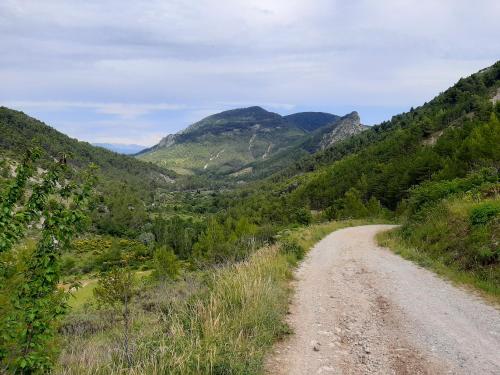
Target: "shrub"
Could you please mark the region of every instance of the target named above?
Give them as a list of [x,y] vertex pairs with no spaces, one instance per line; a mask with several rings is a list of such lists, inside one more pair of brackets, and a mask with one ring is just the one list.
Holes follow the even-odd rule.
[[309,210],[305,208],[300,208],[296,210],[295,215],[295,221],[300,224],[305,225],[309,225],[312,221],[312,216],[310,210]]
[[451,180],[426,182],[410,190],[410,197],[408,200],[407,207],[410,214],[411,215],[415,214],[425,207],[431,206],[443,199],[450,196],[476,189],[478,189],[482,186],[489,183],[494,183],[498,181],[498,173],[495,169],[489,168],[485,168],[464,178],[458,178]]
[[475,207],[471,210],[470,216],[470,223],[473,225],[484,225],[500,214],[500,200],[495,202],[486,202],[480,205]]
[[416,249],[433,262],[441,264],[448,269],[452,269],[462,275],[466,275],[476,280],[479,286],[495,291],[500,282],[500,248],[499,244],[500,222],[499,218],[500,210],[500,199],[488,199],[478,203],[477,198],[467,194],[463,194],[442,201],[432,206],[427,206],[420,211],[418,221],[411,220],[406,223],[398,233],[406,245]]
[[281,252],[288,255],[292,255],[296,260],[302,260],[305,254],[305,249],[294,239],[288,238],[284,238],[286,239],[281,240],[280,247]]
[[152,275],[154,278],[159,280],[174,279],[178,276],[180,269],[180,263],[177,258],[173,250],[166,247],[161,247],[155,251],[154,258],[154,270]]

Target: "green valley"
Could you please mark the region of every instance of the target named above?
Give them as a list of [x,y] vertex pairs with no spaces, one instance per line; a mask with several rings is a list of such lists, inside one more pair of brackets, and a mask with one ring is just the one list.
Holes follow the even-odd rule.
[[[1,195],[3,205],[0,240],[1,245],[0,328],[9,333],[0,338],[0,368],[9,372],[100,373],[243,374],[264,372],[264,359],[273,343],[291,333],[285,322],[291,273],[313,244],[333,229],[363,223],[397,222],[403,224],[383,240],[407,257],[454,275],[454,280],[476,286],[497,300],[500,271],[499,223],[500,115],[500,62],[460,81],[430,101],[371,128],[362,126],[357,112],[342,117],[312,111],[283,117],[254,106],[209,116],[134,157],[123,156],[73,140],[25,114],[4,108],[0,110]],[[50,273],[37,285],[40,265],[29,260],[49,248]],[[84,186],[83,171],[90,162],[100,166],[92,193]],[[18,307],[27,305],[44,327],[39,336],[32,330],[31,317]],[[36,143],[44,155],[36,161],[22,156]],[[26,346],[25,326],[36,337],[36,346]],[[42,288],[44,295],[25,294],[25,286]],[[44,184],[50,173],[64,165],[52,183]],[[74,290],[80,279],[83,287],[72,296],[64,291]],[[38,223],[55,221],[57,229]]]

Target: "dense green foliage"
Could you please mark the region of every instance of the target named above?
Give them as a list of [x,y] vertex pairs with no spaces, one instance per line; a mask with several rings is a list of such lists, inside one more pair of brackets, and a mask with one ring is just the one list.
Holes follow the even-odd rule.
[[160,247],[155,251],[154,258],[154,269],[152,275],[155,279],[159,280],[164,281],[171,279],[176,279],[180,272],[181,265],[177,258],[175,254],[172,250],[165,247]]
[[407,217],[401,229],[392,234],[392,238],[400,242],[399,247],[403,246],[403,254],[415,259],[423,264],[445,269],[455,275],[458,280],[464,277],[470,278],[472,283],[489,292],[499,295],[500,273],[500,180],[495,169],[485,169],[464,178],[426,183],[411,190],[407,208]]
[[140,268],[147,267],[152,257],[153,253],[152,249],[141,242],[137,240],[104,236],[88,236],[74,240],[69,248],[62,256],[62,271],[65,276],[74,275],[80,275],[97,272],[104,272],[122,264],[125,259],[132,268]]
[[446,265],[459,268],[460,270],[475,273],[481,280],[488,281],[493,285],[500,285],[500,248],[499,244],[500,224],[500,199],[483,200],[479,202],[471,197],[464,197],[444,201],[431,208],[427,209],[424,218],[417,222],[411,222],[404,226],[402,233],[404,240],[416,247],[423,249],[433,257],[437,258]]
[[[94,180],[93,176],[88,176],[79,187],[75,184],[64,180],[66,165],[61,162],[51,166],[38,183],[29,180],[35,173],[34,162],[39,156],[39,152],[28,152],[16,171],[16,176],[1,197],[0,214],[0,299],[3,303],[0,312],[0,369],[16,373],[26,373],[45,372],[50,369],[53,361],[47,346],[54,338],[54,321],[66,312],[65,294],[57,288],[60,275],[60,255],[63,248],[67,247],[76,231],[82,228],[85,223],[85,208],[91,193]],[[25,259],[23,253],[12,248],[26,236],[27,227],[39,222],[43,223],[36,243]],[[26,192],[29,186],[31,193]]]
[[329,113],[319,112],[299,112],[301,113],[290,114],[292,115],[283,116],[286,122],[293,124],[303,130],[307,132],[311,132],[321,128],[327,125],[335,122],[339,120],[341,116],[334,115]]
[[52,164],[54,159],[65,161],[71,167],[66,170],[68,179],[76,179],[81,170],[90,164],[94,164],[99,167],[95,172],[98,177],[97,189],[100,193],[93,204],[95,209],[93,215],[94,229],[97,233],[134,237],[139,234],[139,228],[146,221],[145,208],[153,202],[156,192],[171,189],[175,173],[150,163],[142,162],[134,158],[119,154],[72,139],[41,122],[22,113],[0,106],[0,168],[4,177],[0,177],[0,188],[4,178],[9,175],[9,167],[20,161],[25,151],[37,144],[41,152],[41,157],[36,167],[47,168]]
[[391,247],[404,256],[447,276],[460,283],[470,284],[484,291],[498,299],[500,295],[500,194],[500,185],[488,183],[477,188],[450,196],[445,199],[424,207],[414,216],[405,222],[402,228],[386,235],[382,239],[382,244]]
[[0,107],[0,148],[2,156],[18,160],[22,157],[25,150],[36,145],[44,151],[40,166],[49,165],[53,157],[58,159],[67,154],[67,160],[70,165],[83,168],[92,163],[99,166],[101,179],[100,184],[110,181],[120,181],[136,187],[141,187],[147,184],[154,186],[165,186],[165,177],[175,177],[174,173],[152,164],[142,162],[135,159],[106,150],[102,148],[93,146],[88,143],[75,140],[59,132],[45,124],[21,112],[4,107]]
[[355,136],[309,158],[304,159],[268,181],[267,186],[288,186],[283,188],[290,203],[295,206],[308,206],[313,209],[325,209],[330,207],[339,212],[347,195],[358,194],[365,205],[374,197],[386,208],[394,209],[405,199],[409,197],[409,189],[427,181],[443,181],[465,176],[479,168],[488,167],[498,170],[500,158],[500,122],[500,106],[490,101],[499,86],[500,76],[500,62],[488,69],[461,81],[429,103]]

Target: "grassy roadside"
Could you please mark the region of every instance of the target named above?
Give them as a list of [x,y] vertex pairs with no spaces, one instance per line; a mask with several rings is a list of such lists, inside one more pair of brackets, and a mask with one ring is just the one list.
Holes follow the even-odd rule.
[[298,242],[299,245],[308,250],[314,246],[319,241],[332,232],[343,228],[362,225],[389,223],[393,223],[382,219],[351,219],[353,220],[334,221],[316,224],[296,229],[292,231],[287,231],[284,235]]
[[376,238],[379,245],[386,247],[404,258],[412,261],[423,267],[428,269],[458,285],[470,288],[480,293],[486,299],[496,304],[500,304],[500,285],[491,280],[486,280],[478,274],[471,272],[467,272],[453,264],[445,263],[442,259],[434,257],[430,254],[415,247],[407,243],[400,235],[400,231],[397,228],[392,230],[379,233]]
[[[188,275],[175,283],[146,285],[132,307],[134,317],[132,337],[133,356],[131,367],[127,365],[122,352],[120,322],[110,323],[109,315],[95,312],[80,312],[69,321],[57,373],[64,374],[116,374],[126,372],[132,374],[263,374],[264,359],[274,343],[290,332],[284,321],[292,291],[289,282],[299,258],[293,253],[289,253],[281,245],[273,245],[259,250],[243,262],[226,266],[200,274]],[[303,250],[308,249],[332,231],[345,227],[370,223],[365,219],[317,224],[285,232],[281,236],[296,241]]]
[[[168,285],[148,285],[134,305],[133,341],[134,353],[131,368],[127,365],[122,353],[120,324],[111,325],[107,323],[109,315],[97,313],[87,313],[73,318],[71,334],[66,335],[57,373],[66,374],[116,374],[125,372],[133,374],[195,374],[258,373],[262,371],[262,363],[266,351],[276,339],[287,332],[287,328],[281,321],[286,312],[289,293],[288,283],[291,273],[287,257],[281,253],[276,245],[258,251],[246,261],[214,270],[204,275],[197,275],[199,284],[207,285],[206,289],[191,280],[184,280]],[[91,324],[91,332],[85,328]]]

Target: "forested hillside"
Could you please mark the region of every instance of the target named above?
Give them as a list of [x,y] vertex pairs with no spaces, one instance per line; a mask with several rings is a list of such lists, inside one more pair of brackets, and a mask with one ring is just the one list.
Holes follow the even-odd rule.
[[70,138],[47,125],[21,112],[2,107],[0,107],[0,168],[2,172],[0,183],[7,177],[23,158],[27,150],[37,148],[41,149],[41,156],[36,165],[42,171],[46,169],[56,160],[66,163],[71,167],[67,172],[70,179],[75,177],[92,164],[96,165],[97,193],[94,199],[92,216],[94,228],[97,232],[121,236],[136,236],[145,221],[146,211],[154,201],[156,195],[163,191],[172,189],[176,177],[175,173],[154,164],[145,162]]
[[394,118],[297,164],[286,173],[296,173],[316,169],[290,196],[294,199],[315,209],[330,207],[335,213],[342,209],[341,200],[348,191],[354,192],[366,201],[374,197],[384,206],[390,209],[396,209],[399,203],[410,195],[410,188],[429,180],[442,181],[466,176],[470,173],[482,168],[498,169],[500,153],[498,134],[499,104],[492,99],[498,91],[500,75],[500,63],[461,81],[428,103]]
[[[299,210],[321,212],[324,217],[330,219],[356,218],[392,214],[404,223],[399,235],[407,245],[416,247],[437,261],[460,272],[470,273],[480,286],[497,292],[500,279],[499,175],[500,161],[500,105],[498,98],[500,83],[500,61],[492,66],[460,81],[430,102],[392,119],[309,157],[303,159],[281,172],[241,193],[235,200],[262,213],[270,206],[275,218],[270,220],[297,221]],[[252,191],[261,191],[259,200],[254,193],[252,200],[240,199]],[[228,208],[236,203],[229,201]]]
[[175,173],[152,164],[141,162],[137,160],[71,138],[61,133],[47,125],[21,112],[0,106],[0,156],[20,160],[27,148],[39,146],[44,152],[43,157],[41,161],[42,165],[55,158],[66,157],[69,164],[78,167],[83,167],[93,163],[100,167],[101,174],[104,178],[119,181],[123,181],[133,185],[148,183],[159,186],[164,185],[175,177]]

